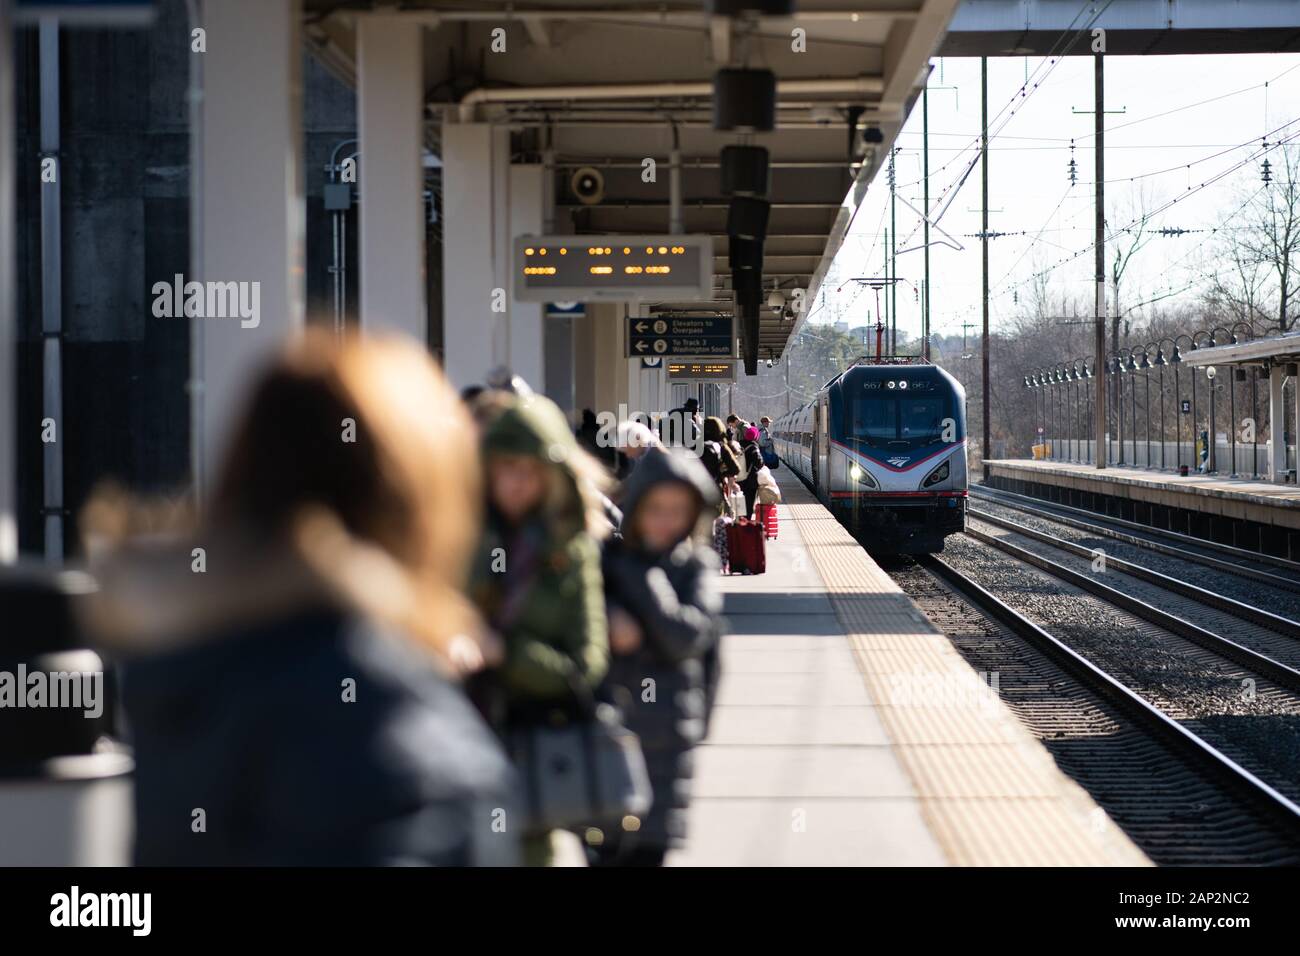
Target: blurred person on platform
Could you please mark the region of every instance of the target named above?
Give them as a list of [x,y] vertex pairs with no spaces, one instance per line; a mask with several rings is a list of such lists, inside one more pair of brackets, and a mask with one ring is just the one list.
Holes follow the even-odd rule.
[[635,469],[646,453],[653,448],[662,447],[657,437],[649,427],[639,421],[624,421],[618,427],[618,444],[623,464],[618,477],[623,482]]
[[716,417],[705,418],[703,429],[703,446],[701,461],[718,491],[720,504],[720,513],[726,513],[728,507],[727,502],[731,484],[739,473],[739,465],[727,436],[722,420]]
[[591,409],[583,409],[581,423],[575,433],[579,446],[589,455],[605,467],[612,477],[619,468],[618,450],[608,437],[603,435],[596,413]]
[[[478,678],[474,694],[493,725],[507,738],[521,728],[583,719],[584,697],[605,679],[609,655],[599,543],[611,530],[598,488],[605,479],[601,467],[580,449],[563,414],[550,400],[536,395],[511,402],[487,428],[481,443],[487,476],[487,517],[469,591],[491,627],[505,641],[504,661]],[[551,832],[531,832],[524,835],[525,860],[529,865],[548,865],[553,859]],[[530,768],[521,765],[521,773],[526,779]]]
[[[612,657],[609,684],[631,730],[639,736],[655,797],[648,814],[633,831],[612,822],[602,827],[603,841],[588,853],[596,865],[661,865],[668,849],[683,842],[692,769],[691,749],[704,738],[712,687],[716,686],[717,646],[721,629],[721,596],[713,587],[719,568],[711,547],[695,539],[702,517],[712,516],[718,497],[714,483],[697,459],[681,450],[648,451],[624,488],[624,538],[606,545],[603,557]],[[653,686],[654,694],[647,700],[646,686]]]
[[697,448],[699,437],[699,404],[697,398],[689,397],[684,401],[682,406],[671,410],[659,423],[661,444],[668,447],[682,447]]
[[759,482],[759,473],[764,466],[759,444],[759,429],[742,421],[740,425],[741,437],[741,453],[743,457],[741,468],[743,476],[738,482],[744,497],[745,517],[753,517]]
[[203,509],[184,532],[173,514],[104,493],[90,502],[83,520],[91,563],[102,585],[87,613],[86,627],[123,662],[123,701],[135,757],[135,862],[142,865],[496,865],[519,861],[519,839],[496,824],[518,801],[517,779],[497,739],[461,690],[459,679],[500,655],[461,589],[480,523],[481,497],[473,424],[423,348],[398,338],[337,339],[312,331],[295,341],[256,382]]

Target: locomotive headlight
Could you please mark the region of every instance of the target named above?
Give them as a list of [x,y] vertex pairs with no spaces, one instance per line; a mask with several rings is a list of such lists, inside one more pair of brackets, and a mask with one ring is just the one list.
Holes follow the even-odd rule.
[[950,473],[949,462],[946,461],[927,476],[923,483],[923,487],[929,487],[948,479]]
[[850,479],[868,488],[877,488],[878,486],[876,482],[870,473],[863,470],[856,464],[851,464],[848,471]]

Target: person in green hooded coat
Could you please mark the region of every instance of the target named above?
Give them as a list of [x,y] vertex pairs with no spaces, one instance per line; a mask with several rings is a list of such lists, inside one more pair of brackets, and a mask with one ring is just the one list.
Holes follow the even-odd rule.
[[[491,722],[502,731],[581,716],[583,687],[593,692],[602,682],[610,665],[599,541],[610,531],[601,509],[601,467],[579,448],[562,412],[548,399],[535,395],[508,401],[483,430],[482,446],[487,476],[488,503],[483,537],[471,584],[471,596],[504,644],[504,660],[481,680],[475,695]],[[524,836],[525,861],[536,865],[550,862],[550,834],[535,833]]]

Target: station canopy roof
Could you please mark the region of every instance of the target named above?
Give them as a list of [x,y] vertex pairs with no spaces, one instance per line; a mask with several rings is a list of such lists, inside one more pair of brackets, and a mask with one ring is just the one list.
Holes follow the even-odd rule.
[[[930,56],[938,47],[959,0],[803,0],[792,17],[711,17],[703,1],[527,0],[510,5],[466,0],[407,2],[385,10],[424,27],[425,79],[430,120],[429,141],[435,153],[441,121],[483,121],[508,125],[514,130],[517,161],[539,162],[548,129],[556,167],[556,231],[598,234],[643,234],[669,231],[668,155],[675,126],[683,160],[682,189],[685,232],[710,234],[714,241],[714,291],[709,302],[650,303],[652,310],[733,311],[727,233],[728,199],[721,193],[718,160],[721,149],[743,137],[713,130],[712,75],[727,65],[771,69],[778,77],[777,129],[748,136],[747,142],[768,148],[772,165],[769,220],[763,258],[764,299],[776,287],[792,302],[794,289],[804,289],[808,309],[791,319],[775,308],[763,307],[759,331],[759,358],[777,357],[807,315],[865,188],[885,164],[896,137],[925,80]],[[356,15],[384,5],[304,0],[307,39],[317,56],[346,80],[355,82]],[[593,166],[604,176],[605,198],[594,206],[581,204],[567,187],[574,169]],[[659,164],[655,183],[643,182],[641,161],[650,156]],[[493,30],[504,28],[507,53],[492,52]],[[879,129],[880,141],[863,148],[866,129]],[[802,30],[807,52],[795,52],[796,30]]]
[[1184,364],[1200,367],[1223,365],[1254,365],[1265,366],[1300,361],[1300,331],[1293,331],[1282,335],[1243,341],[1237,343],[1181,351]]

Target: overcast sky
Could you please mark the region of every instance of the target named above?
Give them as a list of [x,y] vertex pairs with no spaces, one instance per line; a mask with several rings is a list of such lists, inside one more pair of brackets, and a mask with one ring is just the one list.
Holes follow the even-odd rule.
[[[1300,134],[1300,54],[1114,57],[1106,58],[1106,197],[1110,230],[1179,197],[1185,197],[1151,220],[1151,226],[1205,230],[1221,225],[1261,183],[1258,160],[1202,189],[1195,188],[1247,159],[1264,138]],[[1093,58],[1071,57],[1056,61],[1007,57],[989,60],[990,229],[1013,234],[990,241],[991,319],[993,326],[1021,309],[1033,273],[1075,256],[1049,273],[1053,291],[1064,291],[1089,304],[1092,296],[1094,207]],[[977,163],[953,199],[953,190],[978,149],[980,125],[980,60],[969,58],[934,59],[929,98],[931,206],[951,201],[939,224],[964,250],[934,244],[943,238],[931,231],[931,309],[934,334],[960,334],[962,323],[981,321],[980,169]],[[883,171],[871,186],[825,286],[828,309],[818,304],[809,321],[831,322],[836,300],[852,326],[874,322],[875,294],[847,280],[852,276],[883,275],[884,231],[888,226],[888,186]],[[1121,294],[1129,304],[1192,285],[1183,296],[1195,296],[1215,237],[1207,231],[1154,240],[1135,257]],[[898,193],[919,209],[922,205],[922,112],[919,100],[898,142]],[[920,218],[897,203],[898,248],[921,246]],[[909,285],[899,283],[899,329],[919,333],[920,313]],[[898,276],[921,285],[924,255],[919,248],[898,258]],[[1068,173],[1072,137],[1079,182],[1070,188]],[[1031,90],[1026,98],[1019,95],[1028,74]]]

